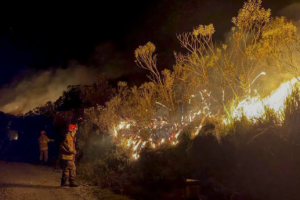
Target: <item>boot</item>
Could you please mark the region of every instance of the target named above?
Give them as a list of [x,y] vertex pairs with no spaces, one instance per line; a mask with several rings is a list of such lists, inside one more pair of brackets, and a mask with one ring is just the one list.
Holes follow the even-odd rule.
[[67,179],[62,178],[61,181],[61,187],[67,186]]
[[80,185],[76,184],[75,180],[70,180],[70,187],[78,187]]

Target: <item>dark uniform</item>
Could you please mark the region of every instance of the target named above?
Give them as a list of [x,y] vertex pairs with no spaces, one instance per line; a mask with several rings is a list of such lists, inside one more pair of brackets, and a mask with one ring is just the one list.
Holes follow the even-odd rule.
[[61,182],[61,186],[65,186],[68,179],[69,179],[70,185],[71,187],[75,187],[79,186],[75,183],[76,175],[75,156],[76,156],[75,143],[76,139],[75,138],[76,126],[71,124],[69,127],[69,132],[67,133],[65,138],[60,147],[60,151],[63,167],[62,177]]

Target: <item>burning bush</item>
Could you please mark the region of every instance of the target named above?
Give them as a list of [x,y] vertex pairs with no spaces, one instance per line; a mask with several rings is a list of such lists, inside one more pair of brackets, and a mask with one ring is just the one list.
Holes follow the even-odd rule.
[[[113,98],[102,106],[95,106],[85,110],[85,115],[91,122],[95,124],[104,132],[108,132],[115,136],[117,143],[132,149],[132,157],[137,159],[140,151],[148,144],[154,148],[156,148],[166,142],[175,145],[179,143],[177,139],[181,132],[189,125],[192,138],[199,133],[206,120],[213,121],[218,125],[215,132],[219,137],[227,133],[230,126],[234,126],[235,121],[241,121],[243,116],[253,124],[266,117],[265,106],[277,113],[276,119],[283,121],[282,114],[284,106],[284,101],[291,93],[291,89],[298,79],[297,77],[284,83],[270,95],[262,94],[264,82],[271,82],[276,81],[273,77],[280,79],[282,70],[290,72],[290,76],[298,76],[295,70],[292,72],[283,67],[288,63],[279,59],[284,55],[289,54],[290,65],[296,66],[297,60],[291,59],[298,56],[295,45],[300,44],[297,29],[292,23],[284,18],[270,18],[270,11],[261,7],[261,1],[252,0],[244,4],[237,17],[233,18],[232,36],[226,44],[217,45],[212,41],[212,36],[215,31],[213,25],[204,26],[200,25],[191,32],[178,35],[179,41],[187,52],[186,54],[175,53],[176,63],[173,71],[167,70],[160,72],[157,68],[157,55],[154,54],[155,46],[150,42],[138,48],[135,52],[136,61],[139,66],[149,71],[149,78],[151,82],[129,88],[125,82],[120,82]],[[265,75],[270,72],[272,77],[259,81],[261,75]],[[275,75],[273,66],[280,69]],[[282,50],[280,56],[277,50],[282,48],[290,50]],[[275,65],[270,60],[277,60]]]
[[[89,170],[85,173],[87,177],[102,177],[93,182],[99,185],[113,187],[117,190],[143,194],[153,199],[157,199],[154,192],[161,188],[179,187],[185,178],[190,177],[200,179],[203,186],[212,187],[207,185],[207,181],[215,185],[210,179],[202,177],[212,177],[227,188],[223,188],[218,199],[229,199],[227,192],[241,192],[262,199],[293,199],[296,195],[298,180],[296,167],[298,163],[298,119],[299,99],[298,73],[300,41],[296,26],[283,17],[271,18],[271,11],[261,7],[261,1],[249,0],[234,18],[231,36],[226,43],[218,45],[213,42],[212,36],[215,31],[213,25],[204,26],[200,25],[191,32],[178,35],[179,42],[187,53],[175,53],[176,62],[173,71],[167,70],[160,72],[157,68],[157,57],[154,53],[156,47],[150,42],[136,49],[135,55],[138,66],[148,70],[150,82],[137,87],[129,87],[123,82],[119,83],[113,98],[101,106],[97,105],[85,110],[85,118],[103,133],[109,133],[113,142],[103,153],[101,159],[94,159],[86,166]],[[290,187],[288,197],[284,197],[285,192],[280,187],[279,180]],[[151,190],[151,195],[139,187],[133,187],[140,184]],[[217,194],[211,190],[203,190],[209,197]],[[290,79],[279,86],[279,81],[283,82],[283,77]],[[270,83],[271,87],[265,90],[265,86]],[[275,84],[278,88],[270,93]],[[270,190],[270,186],[277,190]]]

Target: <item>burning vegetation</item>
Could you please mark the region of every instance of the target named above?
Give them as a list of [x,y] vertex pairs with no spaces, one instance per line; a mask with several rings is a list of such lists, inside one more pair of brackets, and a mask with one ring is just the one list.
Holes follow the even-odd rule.
[[[102,129],[110,132],[114,137],[116,143],[130,150],[133,159],[138,159],[141,150],[147,146],[155,149],[163,145],[178,145],[178,137],[185,129],[189,129],[191,139],[195,137],[204,125],[213,122],[216,126],[213,133],[219,138],[234,128],[234,123],[244,117],[254,124],[258,121],[266,118],[266,110],[270,110],[276,114],[275,120],[280,124],[284,121],[285,100],[291,95],[293,89],[299,80],[299,58],[300,40],[297,28],[292,22],[283,17],[271,17],[271,10],[261,7],[261,1],[249,0],[240,10],[237,17],[231,19],[234,25],[227,43],[219,44],[213,42],[213,34],[215,30],[212,24],[205,26],[200,25],[191,32],[178,35],[179,41],[186,53],[174,53],[176,61],[173,71],[165,69],[161,73],[157,67],[157,55],[155,55],[155,46],[150,42],[136,49],[135,54],[136,62],[141,68],[148,70],[150,82],[144,84],[139,87],[128,87],[126,83],[120,81],[115,95],[104,107],[100,106],[85,110],[85,115]],[[284,76],[289,78],[283,81],[278,88],[268,94],[263,87],[267,87],[270,92],[269,82],[276,82],[278,87],[278,81]],[[260,81],[262,75],[264,79]]]
[[[214,25],[199,26],[190,32],[177,35],[179,42],[183,48],[183,52],[174,52],[175,62],[172,70],[158,70],[158,58],[155,52],[155,45],[150,42],[136,49],[135,56],[137,65],[146,70],[150,81],[139,86],[130,87],[124,82],[119,82],[116,88],[112,88],[106,78],[102,75],[94,85],[71,86],[58,101],[38,108],[30,113],[46,114],[54,117],[56,125],[61,129],[67,124],[73,122],[79,116],[84,118],[80,122],[78,134],[78,146],[84,153],[83,159],[86,164],[79,166],[79,174],[95,184],[113,189],[118,192],[133,195],[140,199],[168,199],[163,197],[158,198],[160,189],[181,188],[182,179],[191,178],[199,180],[203,189],[202,194],[213,199],[233,199],[233,194],[240,193],[260,199],[298,199],[298,187],[300,180],[298,167],[300,163],[299,147],[300,141],[298,132],[300,123],[299,112],[300,94],[299,90],[300,72],[300,37],[298,28],[294,22],[283,17],[271,17],[271,10],[263,8],[261,0],[249,0],[239,11],[237,16],[232,19],[233,25],[229,38],[223,44],[213,41]],[[285,193],[279,182],[289,188],[289,194]],[[221,192],[216,192],[216,184]],[[171,199],[182,198],[176,195]],[[269,190],[276,187],[276,191]]]
[[[124,82],[119,82],[116,90],[110,90],[111,99],[104,106],[93,104],[94,106],[84,109],[84,121],[80,128],[82,148],[90,149],[88,140],[92,141],[97,153],[93,159],[90,155],[87,164],[81,167],[83,175],[90,178],[98,177],[93,183],[137,196],[142,199],[158,199],[158,191],[180,187],[183,178],[199,179],[203,187],[202,194],[218,199],[232,199],[234,194],[241,193],[259,199],[298,199],[297,188],[293,187],[299,183],[298,170],[294,168],[300,163],[300,158],[296,157],[300,140],[298,134],[300,93],[299,91],[300,37],[298,28],[294,22],[283,17],[271,17],[271,11],[262,7],[262,1],[249,0],[232,20],[234,25],[229,38],[223,43],[215,43],[212,36],[215,30],[212,24],[205,26],[200,25],[190,32],[176,35],[183,49],[183,53],[174,52],[175,62],[173,70],[158,70],[154,44],[150,42],[137,48],[135,52],[136,62],[138,66],[148,71],[149,82],[136,86],[130,87]],[[274,183],[280,182],[289,185],[288,197],[283,188]],[[216,189],[209,189],[217,185],[222,188],[220,194],[216,196]],[[106,135],[110,135],[99,140],[95,135]],[[95,151],[87,150],[88,155]],[[275,188],[276,192],[269,188]]]
[[[233,25],[230,36],[225,43],[217,43],[213,41],[214,28],[212,24],[206,26],[200,25],[190,32],[176,35],[183,49],[182,53],[174,52],[175,62],[173,70],[158,70],[154,44],[150,42],[135,49],[136,65],[148,71],[149,82],[136,86],[130,87],[124,82],[119,82],[117,88],[111,92],[112,97],[104,106],[96,105],[84,110],[85,120],[79,131],[88,135],[92,132],[89,126],[96,125],[97,133],[109,133],[109,147],[102,149],[103,153],[83,167],[92,171],[83,170],[83,174],[89,177],[100,177],[93,183],[123,191],[129,194],[142,195],[142,199],[157,199],[157,191],[167,187],[179,187],[183,177],[200,179],[207,174],[212,185],[223,185],[222,194],[215,199],[233,199],[232,194],[238,192],[260,199],[279,199],[284,197],[285,192],[275,186],[277,193],[267,194],[271,186],[266,183],[272,182],[275,174],[293,171],[293,167],[282,171],[283,165],[295,166],[300,160],[295,158],[287,159],[297,151],[298,137],[295,131],[298,126],[299,94],[300,39],[299,31],[294,22],[283,17],[271,17],[271,10],[263,8],[261,1],[249,0],[232,20]],[[292,185],[296,185],[297,180],[287,174]],[[213,196],[208,189],[203,189],[202,193],[208,196]],[[144,188],[152,188],[151,196]],[[288,199],[292,199],[295,193],[291,192]],[[243,179],[251,180],[251,184]],[[145,186],[137,187],[136,184]],[[259,187],[262,192],[257,192]]]

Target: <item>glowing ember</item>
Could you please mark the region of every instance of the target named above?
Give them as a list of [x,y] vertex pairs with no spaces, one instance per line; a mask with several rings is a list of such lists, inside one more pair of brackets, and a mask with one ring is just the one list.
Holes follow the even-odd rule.
[[114,136],[117,137],[118,133],[115,127],[114,128]]
[[139,157],[139,156],[136,152],[134,155],[133,153],[133,158],[136,159],[140,158]]
[[133,149],[135,152],[137,148],[141,142],[141,140],[140,140]]
[[125,122],[121,122],[119,126],[118,125],[118,129],[123,129],[125,125]]
[[180,133],[182,129],[180,130],[176,133],[175,137],[177,140],[177,138]]
[[130,147],[131,145],[131,139],[129,139],[127,143],[127,147]]
[[[211,114],[209,110],[210,104],[207,104],[203,94],[204,93],[209,96],[211,94],[204,90],[203,92],[199,92],[199,95],[201,95],[200,99],[202,99],[203,107],[202,109],[195,111],[191,111],[186,115],[182,115],[180,122],[168,122],[164,117],[158,116],[151,119],[152,122],[144,128],[152,131],[148,140],[144,140],[140,139],[138,135],[141,130],[136,133],[126,132],[119,133],[119,131],[122,131],[126,129],[130,130],[132,126],[134,126],[136,122],[121,121],[119,125],[114,128],[114,135],[116,139],[119,138],[126,143],[127,148],[131,149],[133,153],[132,156],[136,160],[140,151],[145,148],[147,143],[154,149],[159,147],[163,144],[167,142],[172,145],[178,144],[178,137],[182,131],[184,127],[193,121],[196,117],[201,115],[205,116],[209,116]],[[161,103],[157,102],[155,103],[169,110],[169,108]],[[163,131],[166,135],[157,135],[157,132]],[[199,132],[202,126],[202,121],[200,125],[195,132]],[[191,95],[189,102],[191,105],[191,99],[196,97],[196,95]],[[168,137],[168,140],[164,139]],[[197,135],[197,133],[194,134]]]
[[13,139],[14,140],[18,140],[18,135],[19,134],[15,133]]
[[152,147],[155,148],[156,148],[156,147],[155,143],[151,143]]
[[[132,156],[135,160],[139,158],[139,154],[144,147],[145,149],[147,142],[153,149],[160,147],[164,142],[172,145],[176,145],[179,143],[178,138],[185,126],[186,126],[195,120],[197,116],[203,116],[200,124],[194,128],[193,136],[197,136],[204,124],[206,117],[215,117],[217,116],[210,111],[210,104],[208,104],[205,98],[206,96],[210,97],[210,93],[205,90],[199,92],[200,98],[202,101],[202,109],[194,111],[180,117],[180,121],[170,122],[159,116],[151,118],[151,123],[144,128],[150,131],[150,137],[147,139],[143,139],[139,136],[140,130],[138,130],[136,134],[131,131],[131,127],[135,127],[135,122],[129,121],[122,121],[118,126],[114,127],[113,131],[115,138],[120,138],[128,148],[132,150]],[[287,97],[291,94],[293,86],[299,81],[295,78],[282,84],[276,90],[272,92],[270,96],[262,99],[258,95],[256,90],[254,88],[255,97],[250,97],[251,89],[249,85],[249,96],[242,100],[238,104],[231,114],[231,118],[225,118],[222,120],[225,125],[231,122],[231,119],[240,120],[243,115],[248,119],[254,122],[261,117],[263,118],[265,113],[265,107],[272,109],[278,114],[278,119],[283,120],[280,114],[284,108],[284,103]],[[262,72],[252,81],[251,86],[259,76],[266,74]],[[156,101],[156,104],[168,109],[166,106]],[[191,99],[197,97],[193,94],[189,100],[189,104],[191,104]],[[130,131],[120,133],[118,131],[122,131],[126,129]],[[223,91],[222,99],[224,100],[225,92]]]

